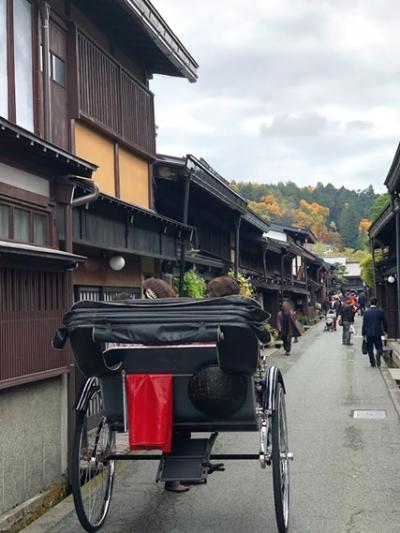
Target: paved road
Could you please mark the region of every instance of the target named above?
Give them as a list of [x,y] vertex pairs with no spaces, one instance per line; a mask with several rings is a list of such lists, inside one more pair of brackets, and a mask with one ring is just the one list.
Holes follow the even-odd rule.
[[[288,391],[287,400],[291,447],[296,456],[292,468],[291,533],[398,533],[400,529],[400,462],[398,458],[400,447],[400,427],[398,418],[379,370],[370,367],[367,356],[361,356],[359,337],[353,347],[341,346],[339,333],[324,333],[320,323],[294,346],[292,357],[275,356],[272,361],[283,369]],[[206,486],[193,487],[189,493],[178,495],[164,492],[161,486],[154,484],[155,464],[128,464],[117,477],[112,505],[104,532],[161,533],[242,533],[246,531],[276,533],[272,489],[271,470],[262,471],[256,462],[227,463],[227,472],[213,474]],[[258,437],[252,434],[225,434],[219,440],[216,451],[258,452]],[[54,526],[57,519],[44,521],[49,525],[26,529],[27,533],[69,533],[81,531],[74,514],[70,513]],[[386,409],[386,420],[361,420],[352,418],[353,409]]]

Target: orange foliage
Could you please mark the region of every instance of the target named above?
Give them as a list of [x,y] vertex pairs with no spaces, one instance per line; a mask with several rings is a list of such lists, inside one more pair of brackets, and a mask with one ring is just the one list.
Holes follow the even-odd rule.
[[315,202],[310,203],[303,199],[299,201],[299,208],[293,211],[293,220],[294,224],[311,230],[316,235],[317,239],[323,242],[327,242],[331,236],[327,226],[327,221],[329,214],[329,208],[323,206]]
[[260,201],[249,201],[248,204],[251,209],[264,219],[269,220],[272,218],[282,218],[284,213],[284,209],[283,208],[274,197],[273,195],[269,194],[262,197]]
[[362,219],[361,218],[359,225],[359,230],[362,232],[368,232],[369,229],[371,225],[371,221],[368,219],[364,219],[366,218]]
[[262,203],[265,204],[267,210],[273,217],[280,218],[283,216],[283,210],[282,208],[272,194],[269,194],[262,197],[261,200]]

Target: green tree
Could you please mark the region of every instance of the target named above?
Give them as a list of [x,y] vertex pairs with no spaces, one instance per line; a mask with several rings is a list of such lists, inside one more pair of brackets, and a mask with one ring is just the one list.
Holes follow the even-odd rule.
[[369,287],[373,287],[373,266],[372,257],[369,253],[360,263],[361,271],[361,278],[364,283]]
[[384,210],[389,204],[390,200],[389,195],[388,193],[384,193],[376,197],[370,209],[370,217],[373,221],[377,219]]
[[357,213],[355,209],[349,204],[345,204],[339,222],[339,230],[341,237],[343,243],[345,247],[353,248],[357,248],[357,243],[359,231],[358,228],[359,222],[359,218]]

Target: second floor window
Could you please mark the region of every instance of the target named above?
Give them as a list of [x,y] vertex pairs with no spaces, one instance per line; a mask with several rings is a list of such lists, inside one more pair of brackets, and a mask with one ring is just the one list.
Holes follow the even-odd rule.
[[34,131],[33,86],[32,6],[30,0],[0,0],[0,111],[0,115],[5,117],[30,131]]

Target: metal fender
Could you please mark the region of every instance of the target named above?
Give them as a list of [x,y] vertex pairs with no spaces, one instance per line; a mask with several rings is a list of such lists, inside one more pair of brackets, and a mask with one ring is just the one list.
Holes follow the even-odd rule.
[[284,393],[286,394],[286,390],[284,382],[283,377],[280,370],[276,367],[272,366],[267,370],[265,378],[265,403],[264,408],[270,412],[276,411],[276,396],[277,384],[279,383],[282,385]]
[[85,412],[89,404],[90,399],[92,395],[93,389],[99,389],[99,383],[97,377],[92,377],[87,380],[84,385],[78,399],[77,400],[74,407],[76,411],[81,412],[79,411]]

